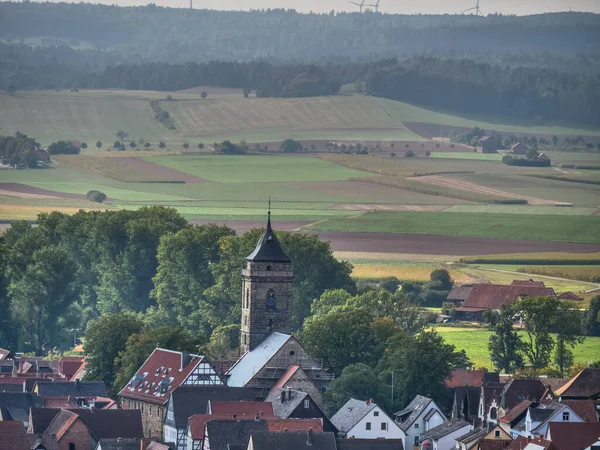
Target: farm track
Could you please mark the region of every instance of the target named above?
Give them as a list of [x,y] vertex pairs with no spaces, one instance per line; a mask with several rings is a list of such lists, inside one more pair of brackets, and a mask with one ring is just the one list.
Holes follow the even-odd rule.
[[468,192],[474,192],[487,195],[506,198],[516,198],[525,200],[532,205],[553,205],[557,202],[554,201],[511,193],[496,189],[486,187],[469,182],[449,177],[437,175],[430,175],[432,176],[412,177],[407,179],[436,185],[439,186],[451,189],[455,189]]

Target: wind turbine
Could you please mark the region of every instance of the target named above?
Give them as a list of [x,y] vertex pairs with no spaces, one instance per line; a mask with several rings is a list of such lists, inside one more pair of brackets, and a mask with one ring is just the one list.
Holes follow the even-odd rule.
[[480,0],[477,0],[476,6],[463,11],[462,14],[463,14],[470,11],[475,11],[475,15],[480,16],[478,15],[484,16],[479,7]]
[[365,5],[367,6],[374,7],[375,9],[376,14],[378,12],[379,4],[380,4],[380,0],[377,0],[375,4]]
[[361,13],[363,12],[363,8],[365,5],[365,0],[361,0],[360,4],[354,1],[349,0],[349,3],[353,4],[359,7],[359,12]]

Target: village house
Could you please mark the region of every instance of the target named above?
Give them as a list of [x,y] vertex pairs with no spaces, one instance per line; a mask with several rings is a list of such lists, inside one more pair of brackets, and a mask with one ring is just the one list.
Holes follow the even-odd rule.
[[521,436],[528,437],[545,436],[550,422],[571,422],[580,423],[585,421],[575,413],[571,408],[564,404],[553,402],[549,404],[539,404],[535,407],[530,406],[525,415],[519,422],[512,427],[510,433],[512,437]]
[[143,432],[140,411],[124,410],[57,409],[45,408],[31,408],[30,417],[27,433],[32,441],[39,441],[43,443],[55,443],[60,450],[94,450],[99,442],[104,439],[131,438],[143,439]]
[[31,408],[43,408],[43,400],[37,394],[31,393],[26,393],[0,392],[0,421],[21,421],[24,426],[27,427],[29,420],[29,412]]
[[527,296],[532,297],[540,297],[545,296],[556,297],[554,290],[545,286],[533,285],[534,282],[527,282],[524,285],[520,283],[508,285],[480,284],[473,284],[465,299],[456,310],[456,318],[459,320],[470,320],[483,321],[483,313],[486,311],[499,311],[503,305],[513,303],[521,297]]
[[0,449],[21,450],[30,450],[31,446],[27,437],[25,428],[21,421],[5,420],[7,421],[0,421]]
[[[186,450],[187,446],[187,441],[188,419],[195,414],[206,414],[210,409],[210,404],[211,400],[221,400],[236,401],[241,404],[244,400],[252,400],[252,391],[247,388],[231,388],[223,385],[207,386],[198,386],[182,385],[173,391],[168,401],[166,416],[164,422],[164,441],[175,443],[177,450]],[[266,410],[269,405],[265,405]]]
[[503,386],[499,380],[499,374],[496,372],[488,372],[486,369],[480,370],[457,369],[452,371],[450,378],[444,382],[448,388],[453,390],[453,403],[451,417],[455,419],[460,419],[477,425],[481,423],[479,411],[484,386],[489,387],[502,388]]
[[305,431],[289,432],[284,433],[264,431],[256,431],[251,434],[248,445],[247,450],[272,450],[276,449],[297,450],[337,450],[335,437],[333,433],[323,432],[316,432],[312,430]]
[[399,439],[354,439],[336,438],[337,450],[404,450],[404,445],[403,440]]
[[513,440],[511,436],[499,426],[496,426],[487,432],[479,442],[478,450],[502,450],[507,448]]
[[546,439],[553,443],[553,450],[600,450],[600,423],[584,423],[562,422],[554,422],[549,424]]
[[307,392],[285,388],[275,388],[270,392],[265,401],[271,402],[273,410],[275,416],[287,419],[305,419],[310,418],[322,420],[324,431],[337,433],[337,429],[320,407],[311,397]]
[[417,395],[409,404],[405,409],[394,414],[394,420],[406,435],[405,442],[405,448],[412,446],[418,446],[420,442],[420,438],[422,433],[444,423],[447,419],[442,411],[432,399],[419,395]]
[[477,142],[476,151],[480,153],[497,153],[497,141],[495,137],[489,136],[482,136]]
[[259,240],[255,249],[246,259],[246,266],[243,271],[241,333],[240,346],[241,357],[227,373],[227,385],[234,387],[249,387],[253,389],[257,400],[264,400],[274,386],[298,389],[308,392],[313,400],[321,404],[321,392],[329,387],[333,378],[311,356],[291,333],[291,325],[293,290],[293,265],[291,259],[285,254],[272,228],[269,213],[266,230]]
[[556,396],[562,399],[600,399],[600,368],[592,368],[586,367],[567,383],[555,391]]
[[451,419],[441,424],[430,429],[421,434],[420,439],[420,448],[423,450],[451,450],[456,447],[458,439],[473,430],[473,426],[467,422],[456,419]]
[[400,439],[406,443],[406,434],[380,407],[371,400],[363,401],[352,398],[345,403],[331,419],[332,424],[338,429],[340,434],[348,438],[361,439]]
[[172,392],[180,386],[224,386],[223,381],[204,356],[192,354],[185,352],[177,352],[157,347],[119,394],[127,408],[140,410],[142,418],[144,437],[164,441],[164,423],[168,405]]
[[521,155],[526,155],[527,153],[527,148],[523,143],[519,142],[517,142],[510,147],[510,151],[512,154]]

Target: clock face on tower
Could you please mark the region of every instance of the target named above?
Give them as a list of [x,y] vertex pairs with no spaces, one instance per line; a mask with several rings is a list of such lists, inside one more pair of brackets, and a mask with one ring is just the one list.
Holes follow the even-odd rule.
[[274,290],[270,289],[267,294],[266,303],[266,309],[275,309],[276,307],[276,298]]

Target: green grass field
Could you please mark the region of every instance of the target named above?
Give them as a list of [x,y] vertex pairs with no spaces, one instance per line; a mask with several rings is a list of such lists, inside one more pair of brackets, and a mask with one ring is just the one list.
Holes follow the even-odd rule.
[[432,152],[430,156],[431,158],[448,159],[461,159],[481,161],[501,161],[503,155],[497,154],[488,154],[472,152]]
[[340,219],[332,218],[309,227],[316,230],[333,231],[423,234],[488,237],[511,239],[541,240],[573,242],[600,243],[600,216],[559,216],[515,214],[459,213],[441,213],[441,220],[434,220],[431,213],[411,212],[373,212],[350,218]]
[[456,205],[444,210],[444,212],[465,213],[490,213],[513,214],[544,215],[557,215],[580,216],[589,216],[598,213],[599,209],[590,207],[568,207],[546,206],[516,205]]
[[[443,336],[447,343],[454,345],[459,350],[464,349],[469,357],[476,367],[485,367],[493,371],[493,366],[488,351],[487,346],[491,332],[486,329],[468,328],[437,327],[436,330]],[[575,363],[589,364],[587,363],[600,360],[600,337],[586,337],[585,341],[581,344],[576,346],[574,350]]]

